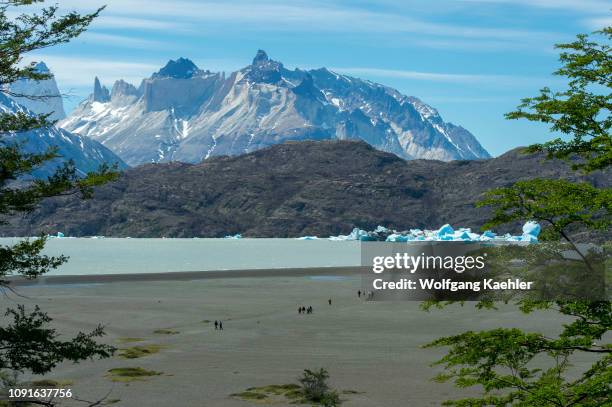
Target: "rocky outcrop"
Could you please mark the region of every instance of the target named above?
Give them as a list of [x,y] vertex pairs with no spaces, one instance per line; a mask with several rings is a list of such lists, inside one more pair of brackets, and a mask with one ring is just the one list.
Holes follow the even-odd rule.
[[[281,144],[237,157],[213,157],[200,164],[173,163],[143,165],[126,171],[119,181],[98,188],[92,200],[83,201],[75,197],[64,197],[47,200],[32,214],[0,229],[3,235],[33,235],[43,232],[55,233],[59,231],[72,236],[95,235],[145,237],[218,237],[238,233],[250,237],[293,237],[309,235],[327,236],[348,233],[355,227],[371,230],[380,225],[399,230],[414,228],[431,229],[446,223],[477,229],[484,224],[490,214],[488,208],[477,208],[473,205],[487,189],[511,185],[515,181],[537,177],[578,179],[564,162],[546,160],[540,155],[526,155],[514,150],[494,159],[446,162],[427,160],[408,161],[389,153],[378,151],[364,142],[344,141],[306,141]],[[587,179],[599,186],[611,186],[612,176],[595,173]],[[510,225],[508,231],[520,231],[520,225]]]

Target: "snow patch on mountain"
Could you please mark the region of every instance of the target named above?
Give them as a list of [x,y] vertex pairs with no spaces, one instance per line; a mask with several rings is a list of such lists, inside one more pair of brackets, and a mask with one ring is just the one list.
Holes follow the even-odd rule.
[[228,75],[202,70],[185,57],[171,62],[136,87],[123,81],[116,81],[110,93],[95,79],[93,96],[82,102],[71,115],[60,123],[61,128],[94,138],[108,147],[130,164],[171,161],[198,162],[216,155],[236,155],[291,140],[361,139],[375,147],[407,159],[422,158],[442,160],[477,159],[491,157],[468,130],[444,121],[437,110],[414,97],[406,96],[394,89],[369,81],[342,75],[324,68],[309,70],[288,70],[279,62],[271,59],[260,49],[249,66]]
[[[59,157],[49,162],[32,172],[33,177],[45,177],[53,173],[57,167],[69,160],[73,161],[78,173],[84,175],[89,172],[97,170],[102,164],[117,165],[119,169],[124,169],[128,166],[116,155],[102,144],[83,135],[75,134],[54,126],[37,129],[24,132],[6,132],[2,134],[2,142],[7,143],[16,143],[21,145],[24,152],[29,153],[42,153],[56,147]],[[31,115],[55,112],[49,117],[53,118],[59,112],[63,112],[62,101],[54,81],[50,79],[45,81],[21,81],[17,84],[10,84],[9,89],[13,92],[17,91],[30,96],[48,96],[52,94],[57,95],[53,99],[54,105],[48,105],[44,102],[50,99],[39,100],[28,98],[28,106],[20,104],[21,98],[10,97],[0,93],[0,112],[12,114],[20,112]],[[98,102],[95,106],[101,116],[106,111],[106,105]],[[43,62],[36,64],[37,69],[48,71]],[[27,106],[34,107],[35,111]]]
[[[45,80],[39,81],[28,79],[22,79],[12,83],[6,87],[9,92],[10,97],[19,104],[35,114],[50,114],[49,120],[54,121],[64,119],[66,116],[63,106],[62,98],[55,80],[52,76],[51,78]],[[46,74],[50,74],[48,67],[44,62],[33,63],[34,70],[40,73]],[[43,97],[33,100],[30,96]]]

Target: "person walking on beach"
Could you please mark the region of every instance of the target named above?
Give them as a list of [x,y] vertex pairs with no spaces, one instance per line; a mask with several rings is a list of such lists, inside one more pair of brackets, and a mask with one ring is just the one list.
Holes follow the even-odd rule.
[[358,298],[362,297],[361,296],[361,292],[362,291],[358,290]]
[[215,330],[219,329],[218,328],[218,322],[216,319],[214,322]]
[[332,299],[331,298],[328,300],[328,303],[331,307],[332,303]]
[[219,330],[223,330],[223,326],[222,321],[219,321]]

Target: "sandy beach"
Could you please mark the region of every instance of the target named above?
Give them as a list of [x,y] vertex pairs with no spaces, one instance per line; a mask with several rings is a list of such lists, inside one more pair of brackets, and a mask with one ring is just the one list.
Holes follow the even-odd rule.
[[[137,345],[161,345],[158,353],[135,359],[124,359],[118,356],[104,360],[62,365],[46,378],[72,381],[70,387],[79,398],[96,399],[106,396],[117,406],[209,406],[290,405],[288,401],[277,400],[273,403],[246,401],[230,396],[251,387],[295,383],[303,369],[324,367],[329,370],[332,385],[340,391],[347,407],[394,407],[439,405],[445,399],[468,393],[431,380],[437,371],[429,366],[442,352],[419,347],[437,337],[473,330],[507,326],[520,326],[524,329],[552,333],[559,327],[558,315],[542,313],[521,318],[512,306],[504,306],[500,311],[476,311],[473,306],[453,306],[441,311],[423,312],[417,302],[367,302],[356,296],[361,283],[359,275],[347,273],[335,275],[328,273],[289,275],[250,274],[235,278],[168,279],[157,281],[114,281],[22,286],[17,289],[29,299],[13,297],[0,300],[3,307],[24,303],[31,307],[38,303],[52,317],[62,333],[93,329],[98,322],[106,326],[104,341],[121,348]],[[110,368],[140,367],[162,373],[144,380],[125,383],[112,382],[106,375]],[[313,306],[313,315],[299,315],[296,310],[301,306]],[[213,320],[223,320],[224,331],[215,331]],[[162,328],[173,334],[157,333]],[[127,337],[136,342],[125,343]]]

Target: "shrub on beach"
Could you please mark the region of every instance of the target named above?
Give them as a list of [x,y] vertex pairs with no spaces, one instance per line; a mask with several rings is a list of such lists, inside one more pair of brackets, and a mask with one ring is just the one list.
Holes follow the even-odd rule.
[[317,403],[325,407],[334,407],[340,405],[341,401],[337,392],[331,388],[327,382],[329,378],[329,374],[326,369],[321,368],[314,371],[307,369],[304,370],[303,376],[298,379],[302,386],[304,397],[309,401]]

